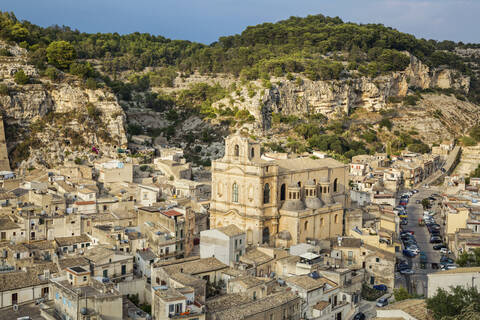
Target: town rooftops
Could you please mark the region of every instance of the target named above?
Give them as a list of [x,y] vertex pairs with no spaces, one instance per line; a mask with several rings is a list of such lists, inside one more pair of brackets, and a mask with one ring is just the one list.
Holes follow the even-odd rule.
[[93,205],[97,203],[94,201],[77,201],[76,200],[75,205],[81,205],[79,206],[88,205]]
[[91,239],[85,234],[83,234],[79,236],[63,237],[59,237],[55,238],[55,240],[60,247],[74,245],[74,244],[91,242]]
[[298,157],[300,158],[286,159],[274,160],[273,163],[279,165],[279,171],[296,171],[300,170],[316,169],[324,167],[333,168],[337,168],[346,166],[344,164],[338,161],[331,158],[315,159],[308,157]]
[[[381,316],[384,312],[386,317],[388,313],[388,311],[400,310],[406,313],[411,317],[418,320],[434,320],[433,315],[427,310],[426,305],[426,301],[423,299],[409,299],[397,302],[392,304],[388,305],[377,311],[377,317],[380,319],[384,319],[386,318]],[[392,316],[397,316],[397,314],[392,314]]]
[[169,288],[165,288],[159,287],[161,288],[156,288],[155,293],[155,295],[159,297],[164,301],[171,301],[184,300],[185,298],[186,297],[177,290],[173,288],[167,287]]
[[169,211],[161,212],[161,213],[166,216],[170,217],[179,216],[183,216],[183,214],[182,213],[175,210],[167,210]]
[[242,234],[245,232],[243,231],[235,225],[232,224],[230,225],[218,228],[216,229],[219,231],[225,234],[226,236],[231,237],[237,236]]
[[180,272],[189,274],[193,275],[200,274],[212,271],[222,270],[229,267],[214,257],[209,258],[205,258],[187,262],[175,264],[164,267],[164,269],[167,273],[171,273]]
[[231,293],[215,297],[217,298],[209,299],[206,303],[207,309],[213,312],[223,311],[223,310],[242,305],[246,304],[252,301],[252,297],[245,293]]
[[21,227],[15,223],[8,218],[1,218],[0,221],[0,230],[7,230],[18,229]]
[[315,309],[321,311],[328,307],[331,304],[327,301],[320,301],[314,306],[312,307]]
[[89,264],[88,260],[82,257],[74,257],[70,258],[58,259],[58,264],[60,269],[63,270],[69,267],[80,266],[88,266]]
[[[281,306],[293,301],[301,299],[294,293],[290,291],[285,291],[270,295],[262,299],[252,301],[242,304],[238,304],[230,308],[216,313],[217,319],[228,320],[239,320],[247,318],[252,318],[256,315],[264,312]],[[216,311],[213,308],[212,311]]]
[[273,260],[273,258],[266,254],[256,248],[251,250],[246,251],[246,253],[240,257],[240,261],[244,263],[260,265],[268,262],[272,260]]
[[23,288],[44,284],[48,284],[48,280],[41,280],[35,272],[28,272],[21,271],[17,272],[0,273],[0,290],[1,292]]
[[147,250],[137,250],[137,255],[141,257],[144,261],[148,261],[153,260],[158,257],[157,256],[154,252],[149,249],[145,249]]
[[37,241],[35,241],[28,243],[23,244],[30,250],[54,250],[55,248],[53,241],[47,240],[41,240]]
[[170,279],[179,283],[185,286],[189,286],[196,287],[205,285],[207,281],[196,276],[180,272],[176,272],[172,273],[169,273],[169,275]]
[[286,279],[287,283],[306,290],[309,291],[315,290],[324,287],[328,284],[327,289],[332,289],[337,287],[336,283],[324,277],[320,277],[316,279],[307,275],[301,275],[297,276],[293,276]]
[[78,275],[81,275],[89,273],[89,271],[79,266],[73,266],[75,267],[71,267],[67,268],[67,271],[71,272]]
[[266,283],[266,279],[262,278],[255,277],[251,275],[244,275],[246,276],[241,276],[236,278],[229,281],[229,283],[237,283],[241,284],[244,288],[250,288],[258,286]]

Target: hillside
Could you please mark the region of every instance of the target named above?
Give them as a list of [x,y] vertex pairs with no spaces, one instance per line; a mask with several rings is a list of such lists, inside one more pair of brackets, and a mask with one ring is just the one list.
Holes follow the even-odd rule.
[[62,163],[66,160],[77,161],[83,161],[93,156],[92,147],[100,151],[100,155],[115,155],[117,147],[127,144],[125,129],[125,116],[114,95],[107,90],[99,88],[95,89],[87,89],[77,77],[59,72],[54,80],[42,75],[38,69],[27,63],[27,51],[17,46],[10,45],[0,42],[0,49],[5,55],[0,58],[0,103],[5,124],[6,137],[12,167],[20,167],[28,169],[40,166],[51,167]]
[[[2,13],[0,17],[0,38],[27,50],[22,52],[23,66],[43,88],[48,85],[44,99],[35,89],[39,84],[28,84],[22,87],[33,94],[36,112],[23,110],[8,100],[0,100],[6,114],[17,114],[15,119],[52,118],[50,110],[61,114],[66,104],[74,108],[97,103],[104,113],[118,114],[119,119],[105,124],[107,131],[85,128],[110,141],[110,146],[123,142],[120,115],[126,114],[128,134],[147,134],[155,137],[155,143],[179,146],[185,149],[188,159],[201,165],[223,154],[222,138],[231,131],[243,130],[262,143],[267,150],[300,152],[313,149],[332,152],[335,157],[345,160],[356,154],[378,151],[399,152],[404,148],[424,153],[433,145],[445,139],[459,138],[469,134],[470,128],[478,125],[478,107],[480,92],[478,77],[479,55],[475,45],[458,44],[451,41],[439,42],[421,39],[381,25],[361,25],[319,15],[303,18],[293,17],[283,21],[248,27],[239,35],[222,37],[216,42],[208,45],[137,33],[127,35],[109,34],[88,34],[58,26],[42,28],[25,21],[20,21],[12,14]],[[87,101],[70,103],[73,90]],[[17,146],[23,145],[15,141],[8,145],[15,157]],[[85,136],[86,144],[94,144],[91,134]],[[15,64],[6,57],[3,64]],[[107,95],[99,100],[97,91]],[[54,80],[57,74],[62,74],[61,80]],[[112,123],[116,123],[118,129],[112,130]],[[110,89],[117,97],[108,94]]]

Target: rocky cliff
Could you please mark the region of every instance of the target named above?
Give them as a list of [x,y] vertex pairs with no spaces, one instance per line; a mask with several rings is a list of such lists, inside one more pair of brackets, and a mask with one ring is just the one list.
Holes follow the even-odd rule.
[[[1,43],[0,49],[6,48],[12,55],[0,57],[0,78],[3,91],[0,95],[0,106],[5,122],[8,149],[10,153],[12,166],[32,167],[39,166],[50,166],[61,163],[67,159],[86,158],[91,155],[92,146],[107,156],[114,156],[116,147],[127,144],[125,129],[125,116],[114,94],[105,89],[92,90],[85,88],[82,80],[62,73],[60,81],[53,81],[40,75],[38,70],[33,66],[27,63],[26,51],[21,48]],[[30,83],[21,85],[14,82],[15,74],[21,69],[30,77]]]
[[[254,115],[263,129],[270,129],[272,113],[281,113],[285,115],[295,115],[300,116],[313,113],[322,113],[328,117],[341,113],[349,114],[355,108],[362,107],[370,111],[378,111],[385,108],[389,97],[405,97],[412,87],[423,89],[431,88],[452,89],[459,92],[468,93],[470,86],[470,78],[454,70],[446,69],[431,69],[414,56],[410,55],[410,65],[403,71],[380,76],[375,78],[361,77],[353,74],[341,80],[321,81],[314,81],[304,78],[289,80],[285,78],[271,78],[271,87],[265,88],[260,81],[254,81],[255,94],[252,94],[252,86],[242,88],[240,97],[232,94],[214,105],[227,104],[234,98],[239,108],[244,108]],[[232,79],[222,79],[221,82],[230,82]]]

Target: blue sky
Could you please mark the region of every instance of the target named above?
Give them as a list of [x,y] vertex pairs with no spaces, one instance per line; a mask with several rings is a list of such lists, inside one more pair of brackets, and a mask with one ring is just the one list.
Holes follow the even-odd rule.
[[293,16],[302,16],[319,13],[330,16],[338,16],[345,21],[364,23],[380,23],[420,37],[442,40],[451,40],[467,42],[480,42],[480,18],[480,0],[201,0],[52,0],[0,0],[0,11],[13,11],[19,19],[25,19],[42,26],[59,25],[67,25],[85,32],[111,32],[128,33],[138,31],[161,35],[174,39],[183,39],[205,43],[212,43],[220,36],[240,33],[246,26],[266,22],[273,22]]

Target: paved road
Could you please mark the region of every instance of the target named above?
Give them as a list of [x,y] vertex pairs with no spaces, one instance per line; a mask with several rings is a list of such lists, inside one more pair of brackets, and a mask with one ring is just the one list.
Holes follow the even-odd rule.
[[[402,276],[396,273],[396,287],[402,286],[407,288],[411,293],[426,294],[427,280],[426,274],[435,271],[432,267],[431,263],[439,263],[441,256],[440,252],[433,250],[433,245],[429,243],[430,237],[429,231],[426,226],[419,226],[418,223],[419,219],[423,218],[423,208],[421,204],[416,204],[416,200],[421,200],[428,197],[437,192],[435,188],[429,189],[421,188],[418,193],[412,196],[407,206],[408,218],[408,226],[403,226],[404,230],[413,230],[419,249],[425,253],[427,257],[427,262],[426,269],[420,269],[420,258],[418,254],[415,258],[401,258],[408,261],[415,273],[416,274]],[[434,219],[443,227],[438,208],[437,200],[432,209],[432,210],[437,212]]]
[[447,174],[453,171],[454,167],[457,163],[457,158],[461,152],[461,150],[460,146],[456,146],[449,154],[446,159],[441,166],[444,170],[445,168],[445,173],[440,170],[438,170],[428,177],[423,181],[417,184],[417,188],[424,185],[428,185],[435,182],[441,178],[442,178]]

